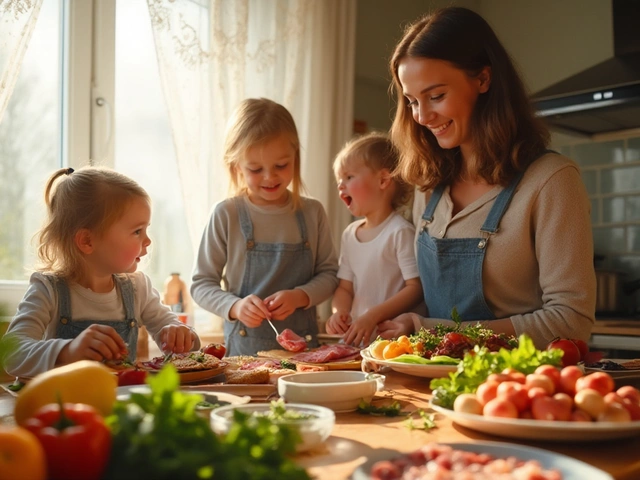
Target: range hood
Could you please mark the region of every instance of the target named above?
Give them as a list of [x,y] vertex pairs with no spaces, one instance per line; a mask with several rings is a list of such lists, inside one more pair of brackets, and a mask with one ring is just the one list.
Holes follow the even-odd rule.
[[531,97],[538,115],[543,117],[552,129],[589,136],[640,127],[640,2],[633,0],[612,0],[614,43],[615,56],[538,92]]

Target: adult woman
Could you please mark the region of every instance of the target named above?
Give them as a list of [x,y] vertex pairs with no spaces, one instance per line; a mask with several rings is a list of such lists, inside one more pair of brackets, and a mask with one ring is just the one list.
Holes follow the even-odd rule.
[[397,111],[392,128],[392,138],[402,154],[399,173],[405,180],[420,187],[414,208],[417,237],[417,257],[429,318],[408,313],[379,325],[379,331],[384,338],[446,322],[455,306],[464,321],[485,321],[494,331],[518,335],[526,332],[540,348],[557,336],[588,340],[595,317],[595,276],[592,263],[593,247],[589,212],[590,206],[577,164],[547,149],[549,133],[536,117],[511,59],[486,21],[471,10],[451,6],[411,24],[397,46],[390,64],[398,99]]

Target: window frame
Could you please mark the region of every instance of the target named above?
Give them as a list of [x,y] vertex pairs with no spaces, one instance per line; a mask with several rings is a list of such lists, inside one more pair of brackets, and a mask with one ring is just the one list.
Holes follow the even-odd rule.
[[[115,0],[95,0],[79,2],[70,0],[62,0],[60,18],[62,23],[60,48],[61,70],[61,110],[62,133],[60,155],[62,165],[78,168],[89,163],[113,166],[113,110],[115,75]],[[6,304],[9,315],[13,316],[28,287],[29,281],[0,280],[0,303]]]

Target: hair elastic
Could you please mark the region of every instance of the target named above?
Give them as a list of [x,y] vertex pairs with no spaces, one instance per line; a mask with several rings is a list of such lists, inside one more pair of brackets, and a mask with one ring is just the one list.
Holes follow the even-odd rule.
[[74,169],[70,167],[69,167],[66,172],[66,175],[71,175],[74,171]]

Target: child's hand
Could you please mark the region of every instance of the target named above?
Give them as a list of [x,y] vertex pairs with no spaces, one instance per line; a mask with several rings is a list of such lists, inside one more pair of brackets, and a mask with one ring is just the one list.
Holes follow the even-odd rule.
[[191,329],[184,325],[167,325],[161,329],[160,334],[162,352],[184,353],[190,351],[196,339],[196,335]]
[[309,303],[309,298],[303,290],[299,289],[294,289],[290,290],[282,290],[264,299],[264,304],[270,313],[272,319],[279,320],[283,320],[290,316],[296,309],[306,307]]
[[96,324],[92,324],[83,331],[73,340],[64,347],[58,356],[56,365],[63,365],[77,361],[86,359],[99,361],[120,359],[127,354],[127,347],[123,339],[111,326]]
[[327,321],[325,326],[327,333],[332,334],[342,334],[346,333],[350,325],[352,320],[350,314],[347,312],[335,312]]
[[272,315],[261,299],[257,296],[252,294],[236,302],[232,307],[230,311],[230,317],[233,319],[237,319],[250,328],[254,328],[260,326],[262,322],[265,318],[271,319]]
[[386,339],[397,338],[402,335],[408,335],[415,332],[414,317],[420,317],[414,313],[406,313],[400,315],[393,319],[384,321],[378,324],[378,333],[381,337]]
[[377,322],[375,318],[373,318],[365,313],[353,321],[351,325],[343,337],[346,344],[353,344],[357,346],[362,345],[367,347],[370,342],[370,340],[376,329]]

